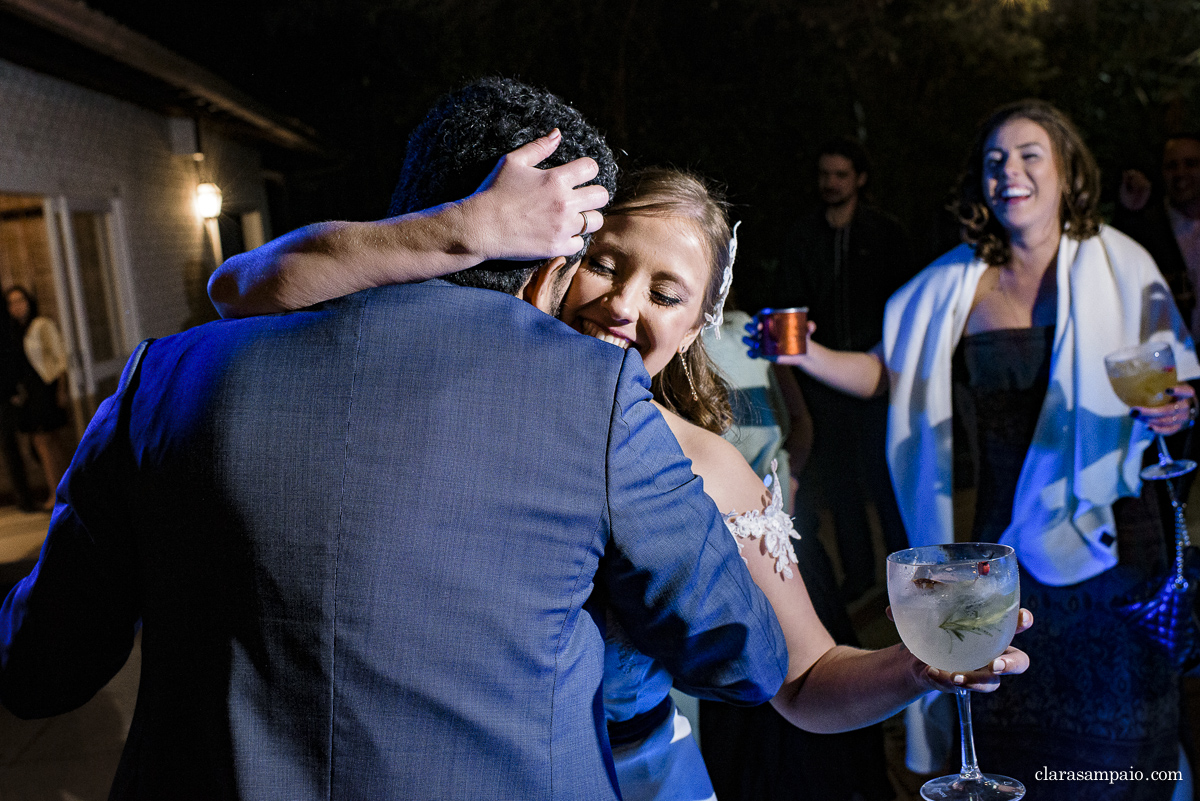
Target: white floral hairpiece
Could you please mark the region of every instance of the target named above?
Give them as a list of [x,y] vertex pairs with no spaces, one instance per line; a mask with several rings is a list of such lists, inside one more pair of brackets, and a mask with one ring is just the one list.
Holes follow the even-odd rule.
[[737,231],[742,221],[738,221],[733,227],[728,245],[728,262],[723,274],[716,302],[712,313],[705,313],[705,323],[704,328],[714,328],[714,335],[718,340],[720,337],[720,327],[723,322],[723,308],[729,293],[732,281],[732,270],[738,249]]

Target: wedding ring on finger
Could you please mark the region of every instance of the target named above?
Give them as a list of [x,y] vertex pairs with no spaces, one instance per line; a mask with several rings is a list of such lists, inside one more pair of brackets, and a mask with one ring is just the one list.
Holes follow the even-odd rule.
[[583,210],[580,214],[583,220],[583,224],[578,236],[582,237],[588,233],[589,223],[588,212]]

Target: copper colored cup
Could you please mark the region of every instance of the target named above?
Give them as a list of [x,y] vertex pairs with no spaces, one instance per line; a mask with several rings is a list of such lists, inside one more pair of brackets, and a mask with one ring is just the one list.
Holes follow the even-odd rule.
[[806,353],[807,333],[807,307],[775,310],[763,318],[763,330],[762,347],[764,354],[771,356],[786,355],[797,355]]

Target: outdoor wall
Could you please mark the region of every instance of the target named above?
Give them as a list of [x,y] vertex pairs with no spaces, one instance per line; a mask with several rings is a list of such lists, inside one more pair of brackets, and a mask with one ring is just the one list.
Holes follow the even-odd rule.
[[[198,173],[190,155],[171,153],[167,117],[118,99],[0,60],[0,193],[68,197],[68,202],[119,199],[135,309],[126,309],[126,327],[136,337],[169,335],[206,316],[203,295],[197,291],[213,268],[202,225],[191,208]],[[221,185],[227,199],[226,208],[241,213],[255,209],[267,214],[258,153],[252,146],[224,138],[205,127],[200,138],[207,157],[202,168]]]

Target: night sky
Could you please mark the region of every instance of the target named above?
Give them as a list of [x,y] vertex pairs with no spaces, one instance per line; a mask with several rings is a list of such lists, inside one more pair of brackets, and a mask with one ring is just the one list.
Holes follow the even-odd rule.
[[830,0],[816,3],[779,0],[597,0],[589,3],[559,0],[204,0],[88,0],[88,4],[215,72],[248,94],[316,128],[334,156],[290,171],[294,201],[285,228],[324,218],[369,219],[382,215],[400,165],[406,136],[437,96],[476,76],[497,73],[547,87],[576,105],[607,134],[624,165],[667,163],[694,168],[726,184],[744,228],[740,290],[750,306],[762,299],[791,219],[815,205],[813,154],[822,142],[841,133],[863,137],[875,161],[873,200],[909,227],[919,253],[930,258],[954,240],[943,206],[979,119],[999,103],[1032,95],[1054,101],[1075,118],[1097,153],[1110,193],[1120,169],[1132,163],[1151,168],[1164,131],[1200,127],[1200,0]]

